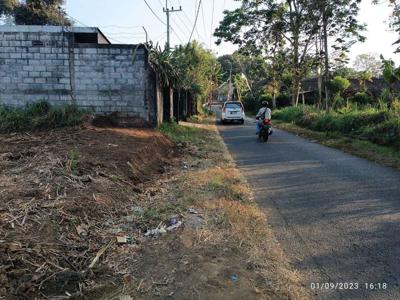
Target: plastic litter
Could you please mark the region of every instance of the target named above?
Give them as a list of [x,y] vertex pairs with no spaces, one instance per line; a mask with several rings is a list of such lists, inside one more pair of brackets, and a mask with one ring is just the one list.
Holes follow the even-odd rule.
[[145,236],[158,236],[166,233],[167,232],[165,228],[165,226],[164,226],[160,228],[152,229],[148,230],[145,234]]
[[169,222],[170,226],[174,225],[178,223],[178,221],[176,217],[172,217]]
[[117,236],[117,243],[120,244],[132,244],[133,242],[133,241],[132,237],[128,236]]
[[171,231],[180,227],[180,225],[181,227],[183,223],[182,221],[178,221],[177,223],[166,228],[167,231]]
[[193,208],[189,208],[188,211],[189,213],[194,214],[199,214],[199,212]]
[[145,234],[146,237],[152,236],[155,237],[164,234],[168,232],[176,229],[182,226],[183,224],[183,222],[181,221],[177,221],[176,223],[167,227],[165,225],[157,228],[148,230]]

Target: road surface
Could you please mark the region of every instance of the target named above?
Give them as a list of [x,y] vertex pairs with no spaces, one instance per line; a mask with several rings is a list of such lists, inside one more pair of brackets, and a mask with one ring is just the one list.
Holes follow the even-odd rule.
[[[219,125],[218,128],[234,159],[252,187],[259,204],[268,211],[270,223],[295,269],[299,270],[316,299],[400,299],[400,172],[373,163],[315,143],[277,129],[267,144],[258,142],[255,133],[255,125],[252,120],[247,119],[244,125]],[[324,283],[337,284],[333,290],[318,289]],[[312,285],[317,289],[311,290]]]

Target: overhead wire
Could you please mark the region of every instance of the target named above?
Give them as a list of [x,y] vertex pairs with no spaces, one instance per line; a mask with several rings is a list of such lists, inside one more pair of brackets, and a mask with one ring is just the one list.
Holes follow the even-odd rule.
[[147,0],[144,0],[145,3],[152,13],[163,25],[167,26],[167,24],[163,21],[162,20],[155,12],[152,7],[148,4]]
[[97,27],[106,28],[118,28],[123,29],[138,28],[142,28],[142,26],[127,26],[111,25],[107,25],[103,26],[101,25]]
[[173,28],[172,26],[171,29],[175,34],[181,43],[183,44],[183,41],[177,33]]
[[206,40],[207,38],[207,32],[208,32],[206,28],[206,25],[204,11],[204,7],[202,3],[201,4],[201,12],[202,14],[203,28],[205,36]]
[[189,44],[191,40],[195,29],[197,25],[198,17],[199,17],[200,7],[202,3],[202,0],[199,0],[199,4],[198,6],[196,15],[195,20],[191,34],[189,40]]
[[214,24],[214,20],[215,6],[215,0],[212,0],[212,9],[211,22],[210,39],[210,43],[209,47],[211,48],[212,43],[213,33],[214,27],[213,29]]
[[[76,18],[72,16],[65,12],[66,16],[67,16],[74,21],[84,26],[85,27],[93,27],[88,25],[87,25]],[[114,37],[110,37],[109,34],[112,34],[112,36],[118,35],[119,34],[111,33],[107,33],[107,37],[108,39],[116,42],[122,44],[124,44],[125,43],[118,39],[117,39]],[[140,26],[129,26],[129,28],[138,28],[142,26]],[[120,27],[122,28],[124,26],[111,25],[109,26],[117,27],[115,28]],[[105,28],[108,26],[97,26],[100,28]],[[142,37],[146,35],[142,34]],[[121,36],[121,38],[125,38],[123,37]],[[127,26],[126,28],[128,28]]]
[[72,16],[65,12],[64,13],[65,15],[74,21],[86,27],[92,27],[90,26],[89,26],[80,21]]
[[[181,33],[185,36],[188,36],[188,33],[187,33],[183,30],[181,26],[179,26],[179,25],[175,20],[171,19],[171,23],[173,23],[176,28],[179,29],[180,33]],[[190,30],[189,33],[190,35]]]
[[[186,12],[184,8],[182,10],[184,16],[188,22],[189,23],[189,27],[192,27],[193,25],[193,23],[191,19]],[[197,35],[199,39],[203,39],[202,38],[199,33],[197,27],[195,30]],[[178,2],[180,6],[181,8],[182,6],[182,5],[180,0],[178,0]],[[189,31],[191,31],[190,28]]]

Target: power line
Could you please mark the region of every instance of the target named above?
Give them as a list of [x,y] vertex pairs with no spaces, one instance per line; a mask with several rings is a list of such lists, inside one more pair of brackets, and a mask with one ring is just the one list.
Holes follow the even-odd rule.
[[64,12],[66,16],[73,20],[74,21],[84,26],[85,27],[92,27],[90,26],[89,26],[83,23],[77,19],[73,17],[65,12]]
[[[187,35],[188,35],[182,28],[175,20],[171,19],[171,21],[174,25],[176,29],[177,27],[181,33],[186,36]],[[190,31],[189,32],[190,34]]]
[[171,29],[175,34],[181,43],[183,44],[183,42],[179,35],[177,33],[173,28],[172,26]]
[[100,26],[102,25],[98,26],[98,27],[103,28],[119,28],[123,29],[138,28],[142,28],[142,26],[127,26],[111,25]]
[[205,36],[206,40],[207,38],[207,32],[205,18],[204,11],[204,7],[202,4],[201,6],[202,19],[203,23],[203,28]]
[[131,34],[136,35],[145,35],[145,33],[143,31],[139,32],[134,32],[118,31],[103,31],[104,33],[111,34],[124,34],[133,35]]
[[182,24],[183,24],[186,30],[187,30],[190,34],[191,30],[184,21],[179,15],[179,13],[177,16],[179,20],[181,23]]
[[202,1],[203,0],[199,0],[199,3],[197,11],[195,20],[193,28],[189,39],[189,44],[191,40],[192,39],[193,33],[197,25],[198,18],[199,16],[200,8]]
[[162,40],[163,36],[167,33],[165,32],[161,33],[163,34],[158,35],[155,39],[156,41],[155,42],[157,43]]
[[215,0],[213,0],[212,3],[212,15],[211,24],[210,39],[210,45],[209,47],[211,48],[213,33],[214,20],[215,6]]
[[123,42],[114,38],[108,36],[107,38],[121,44],[125,44]]
[[180,6],[179,9],[174,9],[172,6],[171,10],[168,6],[168,0],[166,0],[165,5],[166,3],[166,7],[162,10],[166,13],[167,19],[167,25],[166,23],[167,29],[167,39],[166,48],[169,49],[170,45],[170,14],[175,12],[179,12],[183,10],[182,9]]
[[[191,19],[187,14],[185,10],[183,10],[183,13],[185,17],[189,24],[189,26],[193,26],[192,20]],[[197,28],[195,29],[197,34],[197,36],[200,38],[198,39],[202,39],[202,38],[199,33]],[[181,2],[182,1],[178,0],[179,5],[181,6]],[[189,32],[191,31],[189,28]]]
[[144,0],[144,1],[147,6],[151,11],[154,16],[164,25],[168,25],[163,21],[161,21],[163,20],[159,17],[148,3],[147,0]]

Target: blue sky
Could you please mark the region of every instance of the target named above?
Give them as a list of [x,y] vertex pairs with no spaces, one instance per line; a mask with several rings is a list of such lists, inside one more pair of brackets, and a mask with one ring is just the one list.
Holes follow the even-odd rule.
[[[150,39],[164,45],[166,38],[166,26],[154,16],[143,0],[67,0],[66,7],[67,13],[85,25],[100,27],[104,33],[111,38],[113,43],[136,43],[145,41],[145,35],[141,26],[145,26],[149,34]],[[368,31],[364,34],[368,37],[365,43],[357,44],[351,49],[350,57],[353,58],[358,54],[371,52],[393,58],[396,62],[400,62],[400,54],[394,56],[393,52],[395,47],[391,45],[396,39],[398,35],[389,31],[386,22],[391,10],[385,5],[371,5],[372,0],[363,0],[361,6],[360,21],[368,25]],[[217,47],[213,42],[209,44],[212,31],[211,27],[215,28],[223,17],[223,9],[233,9],[238,6],[238,2],[231,0],[203,0],[203,4],[194,33],[194,38],[210,48],[219,55],[233,52],[236,48],[228,43]],[[173,30],[171,37],[172,46],[189,40],[190,33],[194,23],[196,6],[199,0],[168,0],[169,6],[176,8],[182,5],[183,12],[173,13],[171,17],[171,26]],[[161,20],[165,23],[166,17],[163,11],[166,0],[146,0]],[[214,19],[212,17],[214,10]]]

